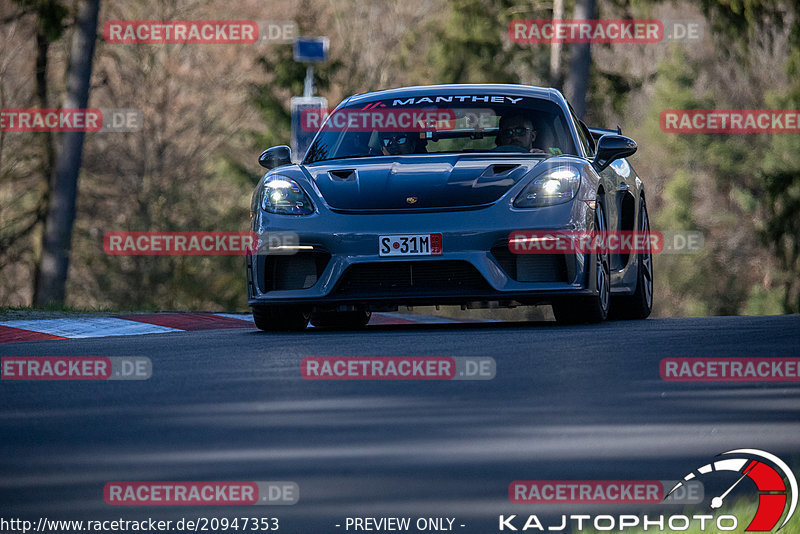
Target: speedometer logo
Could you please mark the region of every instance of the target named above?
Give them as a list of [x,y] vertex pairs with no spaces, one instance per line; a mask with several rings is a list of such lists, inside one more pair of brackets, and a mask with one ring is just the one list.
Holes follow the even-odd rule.
[[791,470],[781,459],[770,453],[755,449],[737,449],[718,454],[717,457],[736,456],[732,458],[724,458],[702,466],[687,475],[668,492],[667,497],[690,480],[700,479],[708,474],[716,472],[731,472],[739,475],[733,483],[722,493],[712,498],[710,505],[713,510],[721,507],[729,495],[746,477],[756,485],[758,496],[758,509],[751,522],[745,530],[751,532],[771,531],[784,516],[783,521],[777,530],[783,528],[792,516],[797,506],[798,490],[797,482]]

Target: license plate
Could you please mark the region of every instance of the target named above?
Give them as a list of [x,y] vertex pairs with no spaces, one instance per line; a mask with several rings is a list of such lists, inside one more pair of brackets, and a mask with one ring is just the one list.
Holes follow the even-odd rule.
[[379,236],[379,256],[417,256],[442,255],[442,234],[404,234],[402,235],[385,235]]

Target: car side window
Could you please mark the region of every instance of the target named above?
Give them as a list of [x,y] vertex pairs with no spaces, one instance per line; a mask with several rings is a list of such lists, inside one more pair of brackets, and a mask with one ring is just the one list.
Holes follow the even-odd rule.
[[595,151],[593,142],[591,140],[591,134],[583,123],[578,119],[570,104],[569,106],[569,110],[577,131],[580,142],[584,148],[585,153],[588,157],[593,155]]
[[594,138],[586,125],[583,121],[579,122],[580,127],[584,134],[589,144],[589,149],[588,153],[591,155],[594,155],[596,151],[596,143]]

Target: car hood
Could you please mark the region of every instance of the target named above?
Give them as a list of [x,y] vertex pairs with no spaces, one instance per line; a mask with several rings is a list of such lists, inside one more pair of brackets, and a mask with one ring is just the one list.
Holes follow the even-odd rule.
[[531,171],[544,157],[538,158],[534,156],[510,157],[506,156],[494,157],[464,155],[458,156],[407,155],[394,157],[386,156],[340,160],[329,163],[304,166],[305,171],[315,183],[328,205],[334,209],[353,211],[374,210],[395,210],[472,207],[493,203]]

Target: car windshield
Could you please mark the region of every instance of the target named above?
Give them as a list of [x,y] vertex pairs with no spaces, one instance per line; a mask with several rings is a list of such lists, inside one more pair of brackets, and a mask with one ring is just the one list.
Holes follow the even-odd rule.
[[430,96],[394,98],[364,102],[338,108],[327,117],[308,112],[301,119],[302,127],[319,131],[305,156],[304,163],[312,163],[326,160],[361,157],[414,154],[490,152],[498,153],[533,154],[546,157],[562,154],[577,154],[564,114],[556,104],[545,99],[511,96],[488,95],[484,96]]

